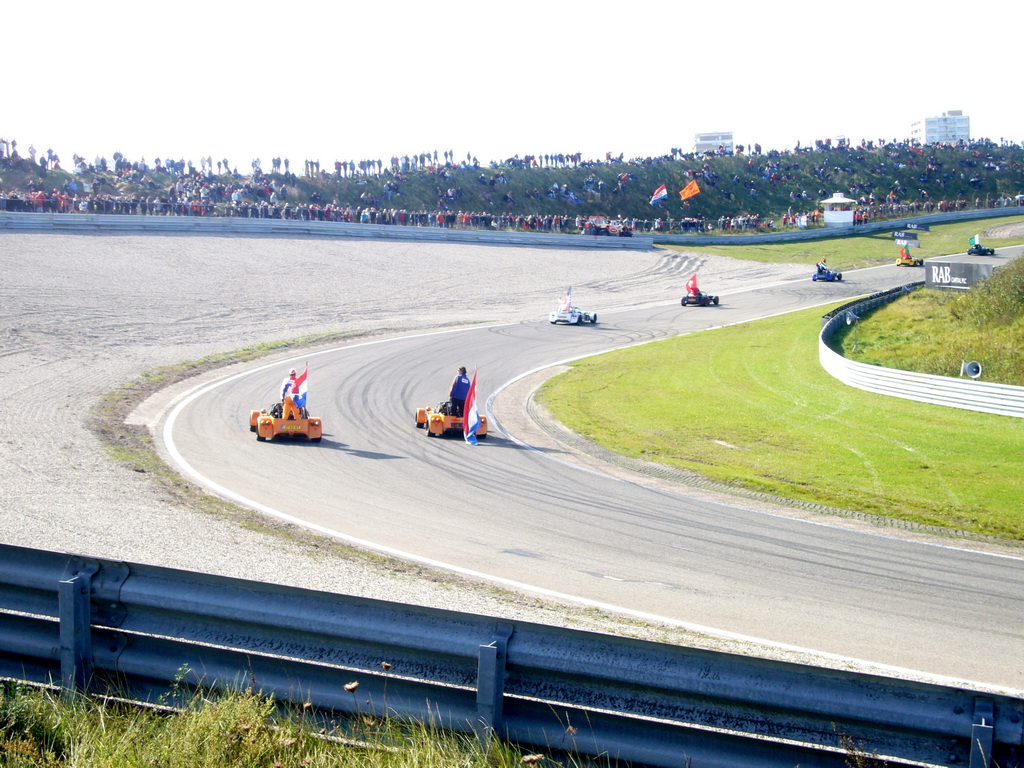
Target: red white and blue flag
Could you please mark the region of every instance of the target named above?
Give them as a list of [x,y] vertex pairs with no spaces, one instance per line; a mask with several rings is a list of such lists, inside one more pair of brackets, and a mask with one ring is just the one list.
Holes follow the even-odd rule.
[[569,311],[571,307],[571,286],[569,286],[563,299],[560,311],[565,312]]
[[666,185],[662,185],[657,188],[651,198],[650,202],[651,206],[657,204],[664,200],[668,197]]
[[464,438],[468,444],[477,445],[478,441],[476,436],[478,431],[481,426],[481,420],[476,400],[476,383],[477,373],[475,369],[465,403],[463,424]]
[[307,363],[303,372],[297,376],[289,392],[296,407],[300,408],[304,408],[306,403],[307,391],[308,363]]

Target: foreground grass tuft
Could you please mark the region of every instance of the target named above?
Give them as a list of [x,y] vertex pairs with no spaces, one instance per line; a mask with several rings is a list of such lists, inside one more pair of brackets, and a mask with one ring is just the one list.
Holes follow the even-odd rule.
[[[58,693],[6,683],[0,690],[0,764],[12,768],[148,768],[159,766],[170,768],[313,768],[342,765],[372,768],[407,768],[455,766],[466,768],[515,768],[526,763],[552,767],[561,763],[546,755],[529,755],[508,744],[494,740],[483,744],[470,735],[447,732],[428,724],[403,723],[392,719],[362,717],[336,724],[315,721],[306,707],[281,707],[278,702],[249,691],[210,696],[197,695],[181,710],[145,708],[123,702],[98,700],[85,697],[61,697]],[[586,764],[570,758],[572,767]]]

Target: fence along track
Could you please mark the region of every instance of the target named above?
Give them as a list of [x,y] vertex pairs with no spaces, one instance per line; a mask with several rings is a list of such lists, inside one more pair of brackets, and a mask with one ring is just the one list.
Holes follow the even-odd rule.
[[851,386],[867,391],[932,404],[1019,418],[1024,418],[1024,387],[968,379],[948,377],[887,368],[849,360],[830,348],[829,341],[844,324],[858,321],[860,313],[865,313],[896,300],[908,291],[922,287],[924,283],[914,283],[846,304],[825,316],[819,340],[819,359],[822,366],[830,375]]
[[99,214],[15,213],[0,211],[0,231],[26,231],[184,233],[202,235],[232,235],[388,239],[538,247],[551,247],[581,249],[594,248],[625,250],[652,250],[654,235],[641,234],[630,237],[606,237],[551,233],[495,231],[404,225],[369,224],[331,221],[227,217]]
[[[429,719],[456,730],[495,733],[522,744],[558,751],[565,749],[653,766],[705,765],[742,767],[846,766],[840,736],[895,765],[1008,766],[1019,764],[1024,736],[1024,700],[1000,694],[746,657],[619,637],[155,567],[0,545],[0,676],[93,690],[114,682],[131,697],[147,701],[164,700],[175,678],[185,687],[229,688],[253,685],[281,700],[303,702],[338,713],[373,712],[408,719]],[[343,688],[352,681],[359,682],[357,695]]]

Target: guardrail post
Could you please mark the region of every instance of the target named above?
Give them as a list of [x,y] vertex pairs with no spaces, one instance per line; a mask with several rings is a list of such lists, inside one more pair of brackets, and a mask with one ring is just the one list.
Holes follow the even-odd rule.
[[64,694],[86,690],[92,674],[91,611],[91,577],[98,568],[93,564],[60,581],[58,591],[58,610],[60,645],[61,684]]
[[512,633],[512,627],[508,625],[498,625],[495,629],[493,639],[489,644],[480,646],[479,651],[477,690],[477,710],[478,716],[475,728],[479,739],[485,739],[502,728],[502,713],[507,642]]
[[974,721],[972,725],[970,757],[969,768],[988,768],[991,764],[991,759],[994,736],[993,730],[994,714],[994,702],[989,698],[977,697],[975,701]]

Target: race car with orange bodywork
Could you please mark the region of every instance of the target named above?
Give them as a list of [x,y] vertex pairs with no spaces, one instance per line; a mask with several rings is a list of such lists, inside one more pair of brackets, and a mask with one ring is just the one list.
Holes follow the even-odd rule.
[[[424,429],[427,437],[440,437],[450,434],[462,435],[464,431],[464,419],[450,401],[445,401],[438,404],[437,408],[425,407],[417,408],[415,420],[416,427]],[[477,439],[485,439],[487,435],[487,417],[481,414],[480,418],[481,424],[476,434]]]
[[306,438],[314,443],[318,443],[322,440],[323,428],[321,418],[310,417],[306,408],[299,408],[299,418],[284,418],[282,403],[275,403],[267,408],[250,412],[250,431],[256,433],[257,440],[261,442],[278,438]]

